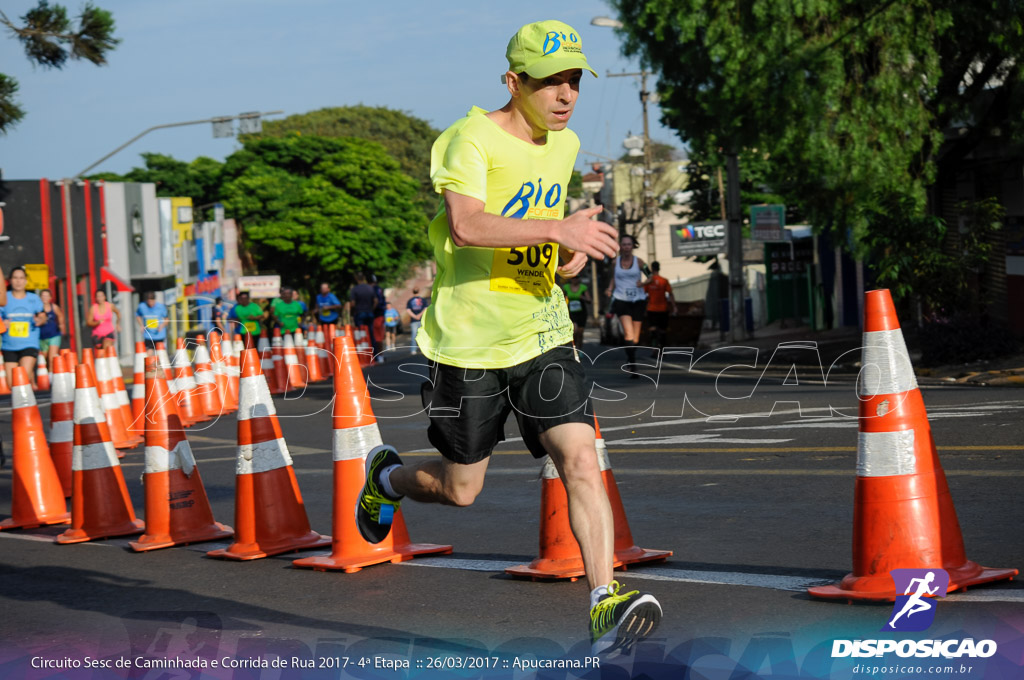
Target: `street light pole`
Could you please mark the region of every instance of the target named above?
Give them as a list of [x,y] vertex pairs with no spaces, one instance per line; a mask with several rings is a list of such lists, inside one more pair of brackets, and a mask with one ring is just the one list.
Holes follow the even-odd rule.
[[745,309],[745,281],[743,265],[742,220],[738,155],[735,150],[731,150],[726,154],[727,168],[727,252],[729,268],[729,304],[730,334],[732,342],[746,340]]
[[84,169],[76,174],[75,178],[83,176],[91,170],[150,132],[160,129],[210,123],[228,123],[236,118],[245,119],[258,118],[271,115],[282,114],[284,111],[275,111],[260,113],[241,114],[237,116],[224,116],[192,121],[164,124],[153,126],[143,131]]
[[639,77],[641,84],[640,98],[642,105],[643,129],[643,171],[642,194],[642,220],[646,228],[647,253],[648,263],[656,260],[656,251],[654,237],[654,226],[656,210],[652,180],[653,172],[652,168],[653,160],[649,131],[648,104],[650,94],[647,90],[647,77],[652,74],[645,69],[639,72],[625,73],[606,73],[607,77]]
[[[646,225],[647,254],[649,263],[656,259],[656,251],[654,239],[654,223],[656,210],[652,182],[652,156],[649,132],[648,111],[648,102],[651,94],[647,91],[647,77],[651,75],[649,71],[643,70],[638,73],[625,73],[615,74],[607,73],[607,77],[618,77],[627,76],[640,77],[641,81],[640,99],[642,104],[643,118],[644,165],[642,208],[643,212],[643,220]],[[592,25],[617,29],[624,29],[624,24],[617,19],[605,16],[598,16],[591,19]]]

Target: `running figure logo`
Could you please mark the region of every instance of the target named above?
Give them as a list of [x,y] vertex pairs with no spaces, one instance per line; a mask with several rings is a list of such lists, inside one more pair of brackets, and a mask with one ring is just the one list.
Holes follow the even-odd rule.
[[903,596],[897,596],[894,604],[892,618],[881,630],[886,631],[922,631],[930,627],[934,620],[936,605],[935,600],[926,598],[946,596],[949,583],[949,577],[946,571],[941,569],[897,569],[890,572],[895,584],[897,592],[903,591]]

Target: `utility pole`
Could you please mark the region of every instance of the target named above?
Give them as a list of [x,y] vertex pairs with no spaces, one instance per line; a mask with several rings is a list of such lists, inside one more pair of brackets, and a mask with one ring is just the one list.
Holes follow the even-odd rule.
[[69,307],[72,333],[69,339],[71,350],[77,352],[76,344],[81,344],[81,329],[79,321],[79,302],[73,222],[73,217],[71,197],[71,188],[75,185],[75,181],[69,177],[60,182],[62,191],[62,200],[66,223],[66,228],[65,232],[67,269],[69,279],[67,283],[68,298],[66,302],[61,301]]
[[746,340],[745,313],[745,280],[743,268],[742,218],[738,156],[736,151],[730,150],[727,154],[727,254],[729,266],[729,301],[730,337],[732,342]]
[[642,104],[643,126],[643,148],[644,156],[643,160],[642,205],[642,219],[645,227],[647,246],[647,263],[656,260],[654,224],[656,211],[652,181],[652,167],[653,159],[649,132],[648,103],[651,94],[647,89],[647,77],[652,74],[646,70],[638,72],[613,74],[608,72],[606,77],[639,77],[641,82],[640,99]]

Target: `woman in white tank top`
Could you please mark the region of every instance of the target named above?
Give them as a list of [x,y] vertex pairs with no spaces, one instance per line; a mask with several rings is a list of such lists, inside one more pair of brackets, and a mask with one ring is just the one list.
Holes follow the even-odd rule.
[[[615,259],[614,276],[605,293],[612,299],[612,313],[619,317],[623,330],[625,344],[627,348],[627,356],[630,362],[635,362],[635,347],[638,342],[646,308],[647,296],[641,283],[648,271],[645,263],[632,253],[636,244],[634,237],[624,234],[620,240],[620,255]],[[637,377],[635,373],[631,377]]]

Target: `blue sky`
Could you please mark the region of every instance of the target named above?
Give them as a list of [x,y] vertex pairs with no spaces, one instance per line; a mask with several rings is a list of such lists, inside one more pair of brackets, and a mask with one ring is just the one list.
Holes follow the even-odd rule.
[[[94,0],[95,4],[114,13],[121,44],[110,55],[107,67],[74,60],[58,71],[32,67],[18,42],[4,31],[0,40],[0,71],[20,80],[19,100],[28,115],[0,141],[0,167],[6,180],[74,175],[149,126],[248,112],[282,110],[291,115],[325,107],[361,104],[404,110],[442,129],[475,105],[490,109],[503,105],[508,97],[499,78],[505,69],[504,47],[520,24],[554,17],[570,24],[582,35],[585,54],[601,78],[586,76],[571,127],[580,136],[583,150],[618,158],[627,132],[643,132],[638,78],[606,78],[606,72],[639,71],[639,62],[622,57],[614,30],[590,25],[591,17],[612,14],[604,0],[563,0],[555,13],[550,2],[485,3],[457,0],[442,4],[396,0],[353,2],[346,0],[169,0]],[[160,152],[186,161],[202,155],[222,159],[239,147],[236,139],[213,139],[210,124],[153,131],[94,170],[124,172],[141,164],[140,152]],[[650,107],[652,138],[682,147],[677,135],[660,125],[657,105]],[[13,20],[35,5],[36,0],[4,0],[3,11]],[[73,14],[82,6],[74,0],[63,2]],[[595,158],[581,156],[578,167]]]

